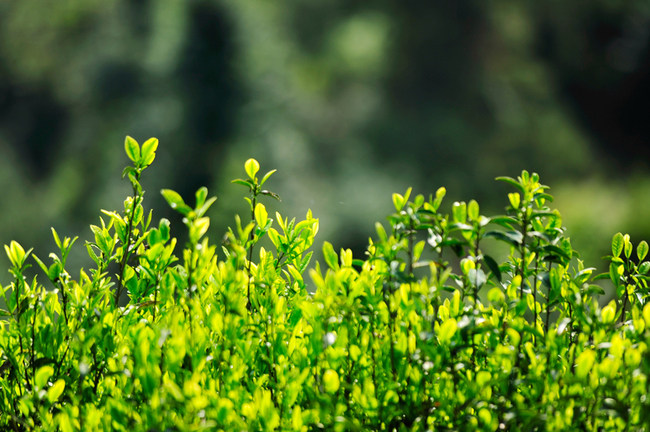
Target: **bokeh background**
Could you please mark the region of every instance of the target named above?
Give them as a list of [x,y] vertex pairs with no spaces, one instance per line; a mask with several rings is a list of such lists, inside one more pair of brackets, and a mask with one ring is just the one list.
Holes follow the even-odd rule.
[[127,133],[142,142],[153,135],[161,140],[157,160],[145,173],[146,206],[174,223],[176,235],[182,236],[183,228],[157,192],[164,187],[175,189],[191,201],[195,190],[204,184],[219,198],[212,211],[211,235],[217,242],[236,212],[244,210],[243,189],[229,180],[243,175],[243,163],[249,156],[259,159],[263,170],[279,169],[267,185],[282,197],[282,203],[268,205],[301,219],[309,207],[321,221],[318,245],[324,240],[362,252],[376,220],[383,220],[391,209],[391,194],[413,186],[415,192],[429,194],[444,184],[451,200],[478,199],[485,212],[502,212],[508,187],[493,181],[499,175],[517,176],[523,169],[538,172],[550,187],[575,246],[591,266],[609,251],[610,236],[617,231],[630,232],[634,241],[650,238],[650,2],[609,0],[524,2],[505,1],[353,0],[1,0],[0,6],[0,244],[16,239],[44,259],[54,246],[49,230],[54,225],[61,235],[80,235],[75,257],[83,262],[83,241],[92,239],[88,224],[98,223],[101,208],[118,210],[131,188],[119,177],[127,161],[122,144]]

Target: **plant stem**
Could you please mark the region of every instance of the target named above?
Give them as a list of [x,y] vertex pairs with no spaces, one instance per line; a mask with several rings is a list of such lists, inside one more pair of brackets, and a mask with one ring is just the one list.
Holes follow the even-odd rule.
[[[248,300],[247,307],[249,311],[252,311],[251,292],[251,276],[250,272],[253,254],[253,241],[255,237],[254,227],[249,234],[249,242],[250,242],[248,254],[248,258],[246,266],[246,271],[248,276],[247,287],[247,298]],[[251,202],[251,219],[255,224],[255,215],[254,211],[256,204],[256,194],[254,191]]]
[[523,293],[525,281],[526,255],[527,248],[526,241],[527,232],[528,226],[527,209],[524,209],[522,213],[523,218],[522,221],[522,239],[520,252],[521,258],[519,273],[521,277],[521,281],[519,295],[520,299],[524,298],[523,297]]
[[[141,196],[134,187],[134,199],[131,206],[128,225],[127,227],[126,240],[120,265],[120,276],[115,296],[115,306],[119,306],[119,301],[124,285],[123,279],[126,271],[126,264],[132,252],[131,249],[131,238],[136,209],[141,200]],[[139,181],[140,175],[136,173],[136,180]]]

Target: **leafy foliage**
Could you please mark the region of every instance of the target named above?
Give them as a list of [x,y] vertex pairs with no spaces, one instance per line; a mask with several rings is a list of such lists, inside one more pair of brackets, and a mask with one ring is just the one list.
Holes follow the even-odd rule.
[[[355,259],[350,250],[337,251],[328,241],[323,244],[324,267],[309,264],[318,223],[309,210],[300,222],[277,213],[271,218],[260,198],[278,196],[262,187],[275,171],[258,178],[259,163],[251,158],[244,164],[246,178],[233,181],[249,189],[250,219],[237,218],[219,248],[206,235],[211,221],[205,214],[215,200],[204,187],[196,191],[194,207],[172,190],[161,191],[170,206],[183,215],[189,239],[178,255],[167,219],[152,226],[152,213],[144,212],[141,173],[154,161],[157,139],[140,145],[128,136],[124,148],[133,165],[123,171],[134,189],[121,212],[104,210],[86,247],[96,266],[73,277],[66,269],[66,259],[75,241],[52,230],[57,249],[49,266],[15,241],[5,247],[14,281],[1,289],[6,303],[0,323],[0,426],[4,430],[334,430],[648,430],[650,423],[648,392],[650,321],[647,242],[633,246],[629,236],[618,233],[613,238],[609,273],[596,276],[576,256],[558,213],[547,206],[552,199],[537,175],[525,171],[517,178],[499,178],[514,188],[504,215],[484,216],[476,201],[453,203],[450,214],[440,211],[446,191],[443,187],[430,197],[393,194],[394,211],[386,227],[378,222],[365,259]],[[31,255],[50,281],[50,288],[24,276]],[[616,288],[616,297],[602,308],[598,301],[603,290],[593,281],[608,278]],[[510,252],[502,258],[485,253],[493,243],[504,244]]]

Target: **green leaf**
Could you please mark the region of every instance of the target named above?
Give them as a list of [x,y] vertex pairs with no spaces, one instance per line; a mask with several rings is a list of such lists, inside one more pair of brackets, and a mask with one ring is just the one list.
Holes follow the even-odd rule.
[[53,386],[48,389],[47,394],[47,398],[50,403],[53,403],[59,399],[65,388],[65,381],[62,379],[58,379],[53,385]]
[[467,213],[470,221],[474,221],[478,220],[480,215],[479,206],[478,202],[475,200],[471,200],[468,204]]
[[338,257],[336,253],[333,248],[332,244],[326,241],[323,244],[323,255],[325,260],[329,267],[335,270],[339,269]]
[[39,389],[44,389],[46,386],[49,379],[54,373],[54,369],[51,365],[47,365],[38,369],[35,374],[34,381],[35,386]]
[[637,245],[637,256],[639,261],[643,261],[643,260],[647,255],[649,248],[648,243],[644,240]]
[[144,167],[151,165],[155,158],[155,153],[157,149],[159,143],[157,138],[150,138],[142,145],[141,156],[141,165]]
[[60,250],[63,249],[61,241],[59,236],[56,230],[52,227],[51,230],[55,243]]
[[53,282],[54,282],[60,277],[63,270],[61,263],[57,261],[53,263],[50,267],[47,272],[48,278]]
[[547,255],[552,255],[563,258],[565,260],[571,260],[571,256],[567,254],[567,252],[559,247],[554,245],[546,245],[541,248]]
[[323,382],[323,387],[326,392],[332,394],[337,392],[339,388],[340,384],[338,373],[331,369],[329,369],[324,372],[322,380]]
[[510,177],[505,176],[501,176],[496,178],[497,181],[502,181],[507,183],[519,190],[521,194],[525,194],[525,190],[523,186],[517,181],[514,179]]
[[426,244],[424,240],[422,240],[415,244],[414,248],[413,249],[413,257],[414,261],[418,261],[420,258],[424,250],[424,248]]
[[313,251],[309,251],[303,258],[300,263],[299,270],[300,273],[304,273],[310,261],[313,254]]
[[196,191],[195,196],[195,208],[199,208],[200,207],[204,204],[208,194],[208,189],[205,187],[201,187]]
[[440,187],[436,192],[436,196],[434,201],[433,204],[434,211],[437,211],[442,202],[443,199],[446,194],[446,188],[444,187]]
[[159,227],[158,228],[160,232],[163,242],[165,242],[169,240],[170,236],[170,222],[167,218],[162,218],[159,223]]
[[129,178],[137,172],[136,168],[135,168],[132,166],[129,166],[125,167],[122,173],[121,178],[123,179],[127,177],[129,177]]
[[633,247],[629,234],[625,234],[623,237],[624,243],[624,254],[627,259],[629,259],[631,255]]
[[484,237],[492,237],[499,240],[503,241],[515,246],[519,246],[523,240],[523,236],[520,232],[516,231],[490,231],[485,233]]
[[259,192],[261,193],[260,194],[268,196],[270,196],[278,201],[281,201],[280,196],[277,194],[273,192],[267,190],[263,190]]
[[400,194],[396,193],[392,193],[392,200],[395,208],[398,212],[401,211],[405,203],[404,197]]
[[620,284],[620,275],[618,269],[623,266],[621,266],[615,263],[610,263],[609,269],[609,273],[610,279],[614,284],[615,287],[618,287]]
[[487,266],[498,281],[501,282],[502,280],[502,276],[499,265],[497,263],[492,257],[488,255],[484,255],[483,257],[483,261]]
[[136,140],[129,136],[126,136],[125,143],[125,150],[127,155],[132,162],[138,163],[140,159],[140,149],[138,144]]
[[254,180],[256,175],[259,170],[260,166],[257,160],[251,158],[246,161],[244,165],[245,171],[251,180]]
[[452,206],[453,221],[461,223],[465,223],[467,216],[467,206],[465,202],[455,202]]
[[489,290],[489,291],[487,296],[489,301],[492,303],[497,305],[502,303],[505,302],[506,297],[502,289],[498,287],[494,287]]
[[515,227],[518,223],[517,219],[514,218],[509,216],[499,216],[491,218],[491,221],[509,230],[514,230],[514,225]]
[[267,181],[269,177],[277,171],[278,170],[274,169],[265,174],[259,184],[261,186]]
[[268,213],[264,205],[260,203],[257,203],[255,208],[254,211],[255,220],[259,227],[265,227],[267,223],[268,219]]
[[25,252],[22,246],[16,241],[12,240],[9,246],[5,245],[5,251],[12,264],[16,268],[21,269],[27,256],[31,253],[32,249]]
[[196,209],[196,213],[198,217],[202,217],[217,199],[216,197],[211,197],[199,208]]
[[206,233],[209,228],[210,224],[210,219],[207,217],[203,217],[196,220],[190,229],[190,236],[192,241],[198,242],[202,236]]
[[520,194],[515,192],[516,193],[508,193],[508,198],[511,205],[513,209],[518,209],[520,205],[521,201],[521,196]]
[[619,257],[623,249],[624,245],[624,238],[622,233],[618,232],[613,237],[611,245],[612,247],[612,253],[613,257]]
[[254,189],[254,183],[248,180],[239,179],[235,179],[230,182],[232,183],[239,184],[247,187],[252,190]]
[[616,301],[612,300],[609,304],[602,308],[601,312],[602,322],[605,324],[609,324],[613,322],[614,322],[616,314]]
[[468,278],[470,282],[471,283],[472,283],[479,289],[486,283],[487,279],[485,273],[480,269],[470,269],[468,272]]
[[192,209],[187,205],[184,202],[181,196],[176,192],[172,190],[168,189],[162,189],[161,193],[165,199],[172,209],[174,209],[178,211],[186,217]]
[[457,331],[458,326],[456,320],[452,318],[449,318],[443,322],[440,326],[438,333],[438,338],[442,344],[448,343]]
[[596,357],[596,353],[590,349],[586,349],[580,353],[576,359],[575,375],[579,378],[586,378],[589,372],[592,368],[594,364]]
[[648,261],[643,261],[639,266],[637,272],[643,275],[649,274],[648,273],[650,270],[650,262]]
[[39,266],[44,272],[46,274],[48,274],[48,269],[44,262],[41,260],[35,255],[33,255],[32,258],[36,261]]

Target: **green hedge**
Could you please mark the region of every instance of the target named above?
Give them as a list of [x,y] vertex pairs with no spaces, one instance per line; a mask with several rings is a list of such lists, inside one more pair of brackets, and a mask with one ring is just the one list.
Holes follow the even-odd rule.
[[[558,212],[547,207],[551,197],[536,175],[524,171],[517,179],[500,178],[512,186],[505,215],[483,216],[476,201],[453,203],[450,214],[440,211],[446,189],[441,188],[431,197],[392,194],[395,211],[384,226],[378,222],[364,258],[323,243],[324,265],[309,265],[319,221],[309,212],[300,222],[280,215],[270,218],[260,199],[278,197],[263,187],[273,171],[259,177],[259,163],[253,159],[246,161],[244,178],[233,181],[246,187],[251,214],[237,219],[221,244],[212,244],[206,236],[210,221],[205,213],[214,201],[204,187],[197,191],[193,207],[174,191],[162,190],[163,197],[181,214],[189,234],[187,244],[178,252],[167,219],[154,224],[152,214],[143,208],[142,172],[153,162],[158,142],[153,138],[140,145],[128,136],[124,147],[133,164],[123,172],[134,188],[122,211],[103,211],[86,248],[95,265],[72,276],[65,264],[75,239],[61,237],[52,229],[57,248],[48,265],[15,242],[5,247],[14,281],[2,289],[6,303],[0,323],[0,429],[5,430],[107,430],[150,431],[236,430],[347,431],[542,430],[635,431],[650,430],[649,372],[650,311],[645,241],[634,247],[627,235],[613,236],[610,273],[597,276],[579,260],[566,235]],[[597,302],[604,292],[594,281],[599,278],[612,280],[617,296],[602,309]],[[44,270],[47,286],[23,276],[32,259]],[[503,244],[503,260],[486,254]]]

